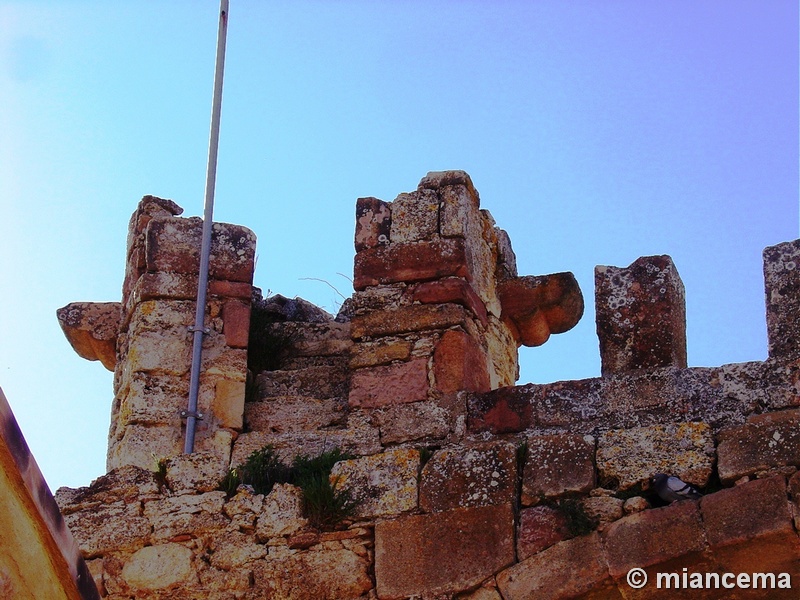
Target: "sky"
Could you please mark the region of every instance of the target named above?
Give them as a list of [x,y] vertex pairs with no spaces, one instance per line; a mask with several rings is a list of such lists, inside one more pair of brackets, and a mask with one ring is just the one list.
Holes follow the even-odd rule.
[[[351,291],[355,199],[367,195],[388,201],[413,188],[429,170],[463,169],[470,174],[483,204],[511,237],[521,276],[573,271],[583,291],[587,311],[578,326],[537,348],[521,348],[521,384],[600,376],[600,360],[594,321],[594,266],[627,266],[639,256],[670,254],[686,287],[688,364],[705,367],[767,358],[761,253],[764,247],[799,237],[798,194],[798,4],[793,0],[678,0],[667,2],[634,0],[366,1],[231,1],[214,218],[251,227],[258,237],[255,284],[266,292],[303,297],[333,312]],[[104,472],[113,374],[75,355],[59,328],[54,311],[72,301],[120,300],[128,218],[144,194],[174,199],[190,215],[202,215],[219,3],[215,1],[63,1],[0,2],[0,383],[50,488],[83,486]]]

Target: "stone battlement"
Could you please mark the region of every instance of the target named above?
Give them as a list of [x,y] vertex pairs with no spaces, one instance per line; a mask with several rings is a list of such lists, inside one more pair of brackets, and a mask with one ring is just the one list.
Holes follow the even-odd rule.
[[[800,550],[794,514],[800,509],[800,319],[800,240],[764,250],[769,360],[707,368],[687,367],[684,288],[669,256],[642,257],[626,268],[603,266],[595,268],[596,319],[602,366],[600,378],[517,386],[519,345],[536,346],[572,328],[583,315],[583,295],[571,273],[519,276],[509,236],[494,223],[466,172],[429,173],[413,192],[400,194],[392,203],[365,197],[356,202],[354,293],[336,317],[300,299],[265,298],[251,286],[256,237],[244,227],[215,223],[200,400],[201,420],[197,453],[183,456],[181,411],[186,403],[201,220],[179,218],[180,208],[170,201],[145,196],[131,219],[122,303],[76,303],[59,310],[59,322],[78,354],[115,370],[107,475],[86,488],[58,490],[57,499],[103,594],[110,598],[469,598],[473,599],[564,598],[590,593],[629,598],[625,575],[630,567],[788,573],[795,588],[800,587]],[[357,501],[354,515],[332,532],[313,528],[304,514],[301,490],[285,483],[264,496],[242,485],[232,497],[218,487],[225,473],[268,445],[287,464],[297,455],[315,456],[336,447],[351,456],[334,464],[331,481]],[[656,471],[678,476],[707,493],[702,499],[665,506],[649,486]]]

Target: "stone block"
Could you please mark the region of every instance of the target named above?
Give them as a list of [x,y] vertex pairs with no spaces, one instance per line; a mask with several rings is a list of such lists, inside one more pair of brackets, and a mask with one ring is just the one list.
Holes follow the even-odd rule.
[[628,515],[608,526],[603,535],[604,545],[610,573],[616,579],[622,578],[634,567],[645,568],[696,553],[702,552],[707,547],[698,504],[688,501],[675,503],[669,506]]
[[400,193],[392,203],[392,214],[390,238],[392,243],[404,243],[431,240],[439,234],[439,199],[435,191],[424,189],[409,193]]
[[79,356],[90,361],[100,361],[106,369],[113,371],[116,364],[116,350],[117,336],[120,330],[121,310],[121,304],[117,302],[100,303],[82,302],[69,304],[57,310],[57,317],[62,330],[70,344]]
[[490,389],[496,389],[500,387],[512,386],[519,378],[519,369],[517,344],[511,332],[505,324],[498,318],[490,316],[484,337],[489,363]]
[[485,305],[469,283],[465,279],[457,277],[449,277],[440,280],[421,283],[408,290],[412,301],[424,304],[436,304],[457,303],[471,310],[474,315],[486,326],[488,315]]
[[375,528],[375,577],[378,597],[387,600],[397,600],[415,595],[451,594],[476,587],[485,579],[514,562],[514,523],[513,512],[510,505],[455,509],[444,512],[403,517],[394,520],[377,522]]
[[462,186],[466,188],[470,195],[474,197],[477,204],[478,198],[478,194],[474,187],[469,174],[462,170],[448,170],[446,171],[433,171],[429,172],[421,180],[418,185],[419,190],[425,189],[436,190],[449,186]]
[[214,417],[218,420],[219,426],[239,430],[243,428],[243,418],[245,403],[245,382],[223,379],[216,382],[214,397],[211,407]]
[[634,369],[647,369],[671,366],[686,368],[685,300],[684,287],[670,256],[640,257],[627,268],[601,266],[595,267],[596,319],[601,355],[601,370],[604,375]]
[[445,332],[437,343],[434,351],[433,362],[433,372],[436,390],[445,393],[452,393],[460,391],[479,392],[487,392],[490,388],[490,382],[487,364],[487,356],[475,339],[461,330],[452,329]]
[[517,471],[515,446],[507,442],[487,442],[468,446],[449,446],[434,453],[422,470],[420,478],[420,508],[426,512],[439,512],[461,507],[475,507],[479,506],[509,504],[514,500],[516,493]]
[[403,361],[407,360],[410,356],[412,345],[410,341],[400,338],[381,338],[373,342],[363,342],[352,345],[349,365],[351,369],[355,369],[386,364],[390,363],[397,360]]
[[495,275],[495,279],[499,282],[518,276],[516,257],[512,247],[510,238],[507,232],[499,228],[495,228],[495,236],[497,240],[497,247],[498,257]]
[[413,402],[427,399],[428,389],[427,359],[415,359],[407,362],[399,363],[356,370],[352,373],[349,397],[349,406],[354,407],[373,408],[395,404]]
[[180,423],[180,411],[186,408],[189,386],[186,378],[179,378],[169,375],[154,373],[134,372],[130,374],[129,386],[125,395],[120,398],[119,409],[115,417],[115,424],[119,429],[131,424],[148,425],[168,425],[179,428]]
[[420,331],[432,329],[445,329],[456,326],[466,327],[466,323],[469,318],[467,312],[462,306],[453,303],[436,305],[417,305],[403,306],[395,310],[382,312],[375,312],[353,317],[351,324],[351,334],[354,340],[366,337],[375,337]]
[[144,516],[149,520],[153,527],[152,540],[156,543],[161,543],[188,536],[192,538],[196,538],[209,531],[224,529],[228,524],[228,520],[222,512],[225,499],[225,492],[219,491],[212,491],[204,493],[196,494],[188,494],[163,498],[159,500],[146,502],[144,508]]
[[166,543],[142,548],[133,554],[122,569],[122,576],[126,583],[133,589],[146,591],[166,589],[182,583],[197,582],[197,577],[192,562],[193,553],[191,549],[176,543]]
[[382,201],[373,197],[357,198],[356,208],[355,251],[359,252],[366,249],[388,244],[390,240],[391,220],[391,204]]
[[[497,584],[504,600],[555,600],[563,598],[575,598],[609,584],[609,573],[603,558],[603,549],[597,532],[589,535],[558,543],[543,551],[520,562],[497,575]],[[601,597],[612,598],[621,596],[611,593]]]
[[406,243],[394,243],[387,246],[379,246],[362,250],[355,255],[353,289],[362,290],[370,286],[400,282],[412,282],[432,280],[450,276],[464,277],[468,275],[466,252],[463,239],[458,238],[444,238],[435,240]]
[[183,448],[183,441],[180,430],[172,426],[131,424],[123,429],[120,440],[113,439],[109,441],[107,460],[107,471],[127,465],[131,465],[153,471],[158,460],[165,458],[179,455]]
[[529,387],[530,402],[534,406],[536,422],[542,426],[553,427],[565,427],[576,433],[592,432],[597,425],[604,425],[610,416],[602,392],[602,381],[599,377],[589,379],[559,382]]
[[507,278],[498,285],[497,290],[502,308],[502,318],[514,334],[520,344],[527,346],[539,346],[546,342],[551,334],[563,333],[575,326],[583,315],[584,307],[583,295],[573,273],[559,273],[545,276],[528,276]]
[[[149,222],[145,231],[146,241],[146,262],[148,271],[159,271],[183,273],[198,273],[202,230],[202,218],[192,218],[156,217]],[[210,277],[214,279],[251,283],[253,276],[256,238],[252,231],[242,226],[223,223],[214,223],[212,229],[212,237],[209,270]]]
[[595,487],[595,475],[594,460],[595,444],[593,438],[576,434],[535,435],[527,438],[527,452],[523,472],[521,498],[523,505],[535,504],[542,498],[558,497],[568,493],[585,493]]
[[771,469],[787,466],[800,466],[800,410],[795,409],[760,415],[752,418],[745,424],[724,430],[718,435],[717,461],[720,479],[725,483],[730,483],[744,476],[766,472]]
[[624,500],[608,495],[600,495],[584,498],[581,502],[581,506],[586,516],[591,520],[597,522],[598,526],[598,530],[602,531],[606,526],[622,517],[624,513]]
[[159,487],[154,475],[153,471],[133,466],[123,466],[95,479],[90,486],[74,489],[63,487],[56,492],[55,499],[63,515],[82,510],[90,509],[102,505],[108,505],[120,502],[127,504],[137,501],[141,498],[159,495]]
[[346,401],[342,398],[334,398],[320,399],[303,396],[276,396],[262,401],[246,403],[244,407],[245,424],[248,431],[263,431],[279,433],[286,432],[309,431],[317,430],[334,425],[340,425],[345,419]]
[[324,366],[313,366],[300,369],[267,371],[258,374],[256,381],[258,397],[263,400],[275,397],[294,396],[314,397],[321,400],[346,396],[348,391],[347,370],[341,366]]
[[800,311],[800,239],[765,248],[763,254],[765,286],[767,327],[769,354],[770,358],[783,361],[800,358],[800,319],[796,318]]
[[549,547],[570,537],[570,534],[566,519],[560,511],[548,506],[537,506],[526,508],[520,511],[519,522],[517,530],[517,556],[519,561],[523,561],[527,558],[536,554]]
[[637,484],[647,482],[656,472],[671,473],[694,485],[704,487],[711,476],[715,452],[712,433],[707,423],[684,423],[638,427],[625,430],[614,430],[601,434],[598,441],[596,461],[600,481],[605,485],[613,484],[622,489],[627,489]]
[[420,464],[419,450],[400,448],[366,457],[337,462],[331,471],[331,480],[338,489],[348,491],[356,503],[356,516],[365,519],[372,519],[383,516],[395,515],[413,510],[417,507],[418,485],[417,481]]
[[443,440],[451,431],[451,411],[430,401],[423,401],[383,407],[374,411],[372,416],[380,431],[381,443],[385,445],[416,441],[425,441],[430,442]]
[[261,514],[264,501],[264,496],[261,494],[256,494],[252,489],[245,486],[240,486],[237,490],[236,494],[226,502],[223,508],[223,512],[231,521],[231,526],[241,531],[249,533],[254,532],[257,517]]
[[523,431],[531,426],[535,421],[535,415],[531,401],[533,385],[506,387],[485,393],[471,395],[468,400],[467,411],[468,430],[473,433],[488,432],[495,434],[514,433]]
[[248,348],[250,317],[250,304],[234,299],[224,301],[222,310],[223,326],[223,333],[225,337],[225,343],[232,348]]
[[264,498],[263,506],[256,523],[256,537],[262,543],[276,537],[293,535],[307,526],[309,521],[303,516],[303,497],[301,489],[289,484],[276,484],[270,492]]
[[230,461],[230,446],[225,454],[199,451],[189,454],[182,454],[169,458],[166,462],[166,482],[169,488],[175,493],[195,493],[210,492],[217,489],[221,480],[227,472]]
[[80,548],[84,558],[89,559],[104,555],[110,552],[128,551],[132,552],[150,543],[151,527],[149,520],[142,516],[139,502],[128,502],[120,500],[114,502],[101,504],[67,514],[63,517]]
[[474,189],[462,184],[439,187],[439,196],[441,200],[441,205],[438,216],[439,220],[439,230],[442,236],[449,237],[466,237],[476,234],[480,235],[479,217],[479,198]]
[[264,544],[256,543],[252,536],[237,532],[225,532],[224,537],[216,537],[208,548],[210,555],[210,564],[214,567],[223,571],[235,570],[241,567],[245,567],[254,562],[262,560],[268,555],[268,549]]

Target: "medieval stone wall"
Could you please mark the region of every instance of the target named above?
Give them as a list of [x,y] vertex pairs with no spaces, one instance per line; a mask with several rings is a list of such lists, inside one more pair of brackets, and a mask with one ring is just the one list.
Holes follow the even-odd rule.
[[[69,305],[58,316],[79,354],[108,363],[111,346],[116,364],[108,474],[86,488],[58,490],[57,499],[103,594],[112,599],[132,598],[457,598],[486,599],[663,597],[657,589],[632,590],[624,580],[629,569],[788,573],[794,590],[742,597],[796,597],[800,576],[796,512],[800,506],[800,319],[800,240],[765,250],[769,360],[707,368],[687,368],[683,286],[670,257],[644,257],[626,268],[596,268],[597,325],[603,376],[586,380],[516,386],[518,346],[544,344],[551,334],[568,331],[583,314],[583,298],[571,273],[519,277],[509,237],[494,223],[465,172],[429,173],[415,190],[389,202],[363,197],[356,205],[354,294],[335,317],[300,300],[262,298],[251,290],[254,238],[245,228],[216,224],[202,405],[205,417],[197,454],[180,455],[181,409],[185,404],[188,349],[200,222],[181,218],[173,203],[146,196],[132,219],[127,272],[117,326],[107,305]],[[334,465],[331,479],[358,501],[353,515],[328,532],[309,524],[300,488],[281,483],[265,496],[241,485],[232,496],[218,487],[223,474],[269,444],[284,461],[337,448],[353,456]],[[678,476],[704,490],[703,499],[664,505],[648,486],[656,471]]]

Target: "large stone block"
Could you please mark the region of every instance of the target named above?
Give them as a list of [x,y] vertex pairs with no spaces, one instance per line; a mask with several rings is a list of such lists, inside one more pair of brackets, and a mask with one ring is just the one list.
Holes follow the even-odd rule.
[[250,317],[250,304],[234,299],[228,299],[223,304],[222,312],[223,324],[223,332],[226,344],[233,348],[248,348]]
[[406,243],[394,243],[387,246],[378,246],[360,251],[356,254],[354,266],[354,289],[362,290],[369,286],[399,282],[411,282],[432,280],[450,276],[464,277],[468,275],[466,252],[463,239],[458,238],[444,238],[435,240]]
[[637,484],[646,482],[656,473],[660,472],[673,474],[690,483],[702,487],[707,484],[711,475],[714,459],[714,443],[711,430],[705,423],[687,423],[647,426],[606,432],[599,437],[596,458],[598,472],[601,483],[618,485],[622,489],[627,489]]
[[296,396],[303,396],[324,399],[346,396],[348,391],[347,370],[339,365],[330,366],[322,365],[308,367],[300,369],[266,371],[259,374],[256,379],[258,397],[265,400],[273,397]]
[[289,484],[276,484],[268,495],[264,498],[263,507],[257,518],[255,534],[259,542],[266,542],[272,538],[292,535],[306,527],[309,520],[303,516],[303,497],[301,489]]
[[465,279],[458,277],[449,277],[435,281],[420,283],[409,289],[410,296],[412,301],[424,304],[435,304],[456,303],[470,309],[475,316],[486,326],[488,315],[485,305],[469,283]]
[[504,600],[554,600],[580,597],[584,594],[600,589],[606,592],[597,597],[610,598],[621,598],[608,587],[610,583],[608,569],[603,559],[603,549],[597,532],[589,535],[558,543],[502,572],[497,575],[497,584]]
[[164,498],[157,500],[146,502],[144,508],[144,516],[149,520],[153,527],[152,540],[160,544],[178,537],[198,537],[207,532],[225,528],[228,523],[228,518],[222,513],[225,500],[225,492],[219,491],[210,491],[202,494],[188,494]]
[[122,569],[122,577],[129,586],[135,590],[151,591],[169,588],[178,584],[196,582],[197,576],[192,564],[193,553],[191,549],[176,543],[167,543],[143,548],[134,553]]
[[244,415],[247,431],[289,432],[296,431],[312,431],[335,425],[339,425],[344,421],[346,404],[343,398],[333,398],[319,399],[306,396],[277,396],[256,402],[247,402],[244,407]]
[[601,266],[595,267],[596,319],[601,355],[602,371],[604,375],[634,369],[647,369],[669,366],[686,368],[685,297],[683,284],[669,255],[639,258],[627,268]]
[[351,335],[355,341],[367,336],[375,337],[433,329],[445,329],[455,326],[465,327],[469,317],[464,307],[456,304],[448,304],[403,306],[391,311],[374,312],[353,317],[351,324]]
[[434,442],[444,440],[454,427],[452,411],[431,401],[422,401],[383,407],[372,413],[373,418],[380,431],[381,443],[385,445],[415,441],[422,442]]
[[382,201],[373,197],[357,198],[356,209],[355,250],[359,252],[365,249],[388,244],[390,240],[391,220],[391,204]]
[[471,395],[468,401],[467,414],[469,431],[476,433],[487,432],[497,434],[521,432],[530,427],[536,420],[531,398],[535,386],[531,385],[526,386],[506,387],[480,394]]
[[571,537],[569,531],[566,518],[561,512],[554,508],[547,506],[537,506],[526,508],[520,511],[517,533],[517,560],[522,561],[561,541]]
[[539,346],[546,342],[551,334],[563,333],[575,326],[583,315],[584,307],[583,296],[573,273],[559,273],[545,276],[528,276],[508,278],[501,282],[497,289],[502,309],[502,317],[521,345],[529,346]]
[[[190,218],[158,217],[150,221],[145,232],[146,238],[146,262],[148,271],[159,271],[183,273],[197,273],[199,269],[200,251],[202,231],[202,218]],[[212,229],[212,238],[209,271],[209,276],[215,279],[251,283],[253,275],[256,237],[254,233],[245,227],[224,223],[214,223]]]
[[593,438],[576,434],[558,434],[527,437],[527,453],[523,472],[521,500],[524,505],[534,504],[542,498],[551,498],[561,496],[567,493],[585,493],[595,487],[595,477],[594,458],[595,444]]
[[141,515],[140,502],[118,501],[98,505],[65,515],[64,519],[80,548],[84,558],[92,558],[104,555],[113,551],[134,551],[150,543],[151,533],[151,522]]
[[356,516],[370,520],[380,516],[395,515],[415,509],[417,505],[418,485],[417,481],[420,463],[419,451],[412,449],[395,449],[366,457],[338,462],[331,471],[331,479],[335,484],[336,488],[347,491],[356,502]]
[[800,302],[800,239],[765,248],[763,252],[769,356],[777,360],[791,360],[800,358]]
[[760,415],[752,418],[746,424],[729,428],[720,432],[717,451],[719,477],[724,482],[732,482],[746,475],[752,475],[787,466],[800,466],[800,410],[795,409]]
[[446,331],[437,343],[434,351],[433,362],[433,371],[435,387],[439,392],[452,393],[460,391],[479,392],[490,391],[490,380],[487,365],[487,356],[475,339],[461,330],[452,329]]
[[508,442],[488,442],[469,446],[450,446],[436,452],[425,465],[420,475],[420,508],[426,512],[438,512],[460,507],[471,507],[491,505],[510,504],[515,499],[517,478],[516,447]]
[[354,407],[374,408],[389,405],[419,401],[427,398],[429,386],[427,368],[427,360],[421,358],[405,362],[356,370],[352,375],[349,397],[349,406]]
[[411,193],[401,193],[392,203],[392,215],[390,239],[392,243],[404,243],[431,240],[439,234],[439,200],[436,192],[429,190],[419,190]]
[[375,574],[378,597],[384,600],[397,600],[416,595],[450,594],[475,587],[488,577],[514,562],[514,525],[513,512],[510,505],[461,508],[444,512],[404,517],[389,521],[379,521],[375,527]]
[[558,382],[530,387],[530,401],[534,407],[536,422],[542,426],[566,428],[575,433],[585,433],[593,430],[599,426],[607,426],[607,421],[610,417],[606,402],[602,394],[603,382],[599,377],[589,379]]
[[216,382],[214,397],[211,406],[212,411],[220,426],[237,430],[241,430],[243,426],[243,416],[244,414],[246,385],[245,382],[223,379]]
[[120,328],[121,312],[121,304],[117,302],[100,303],[82,302],[77,302],[58,309],[57,316],[61,328],[70,344],[79,356],[90,361],[99,360],[107,370],[113,371],[116,364],[116,343]]

